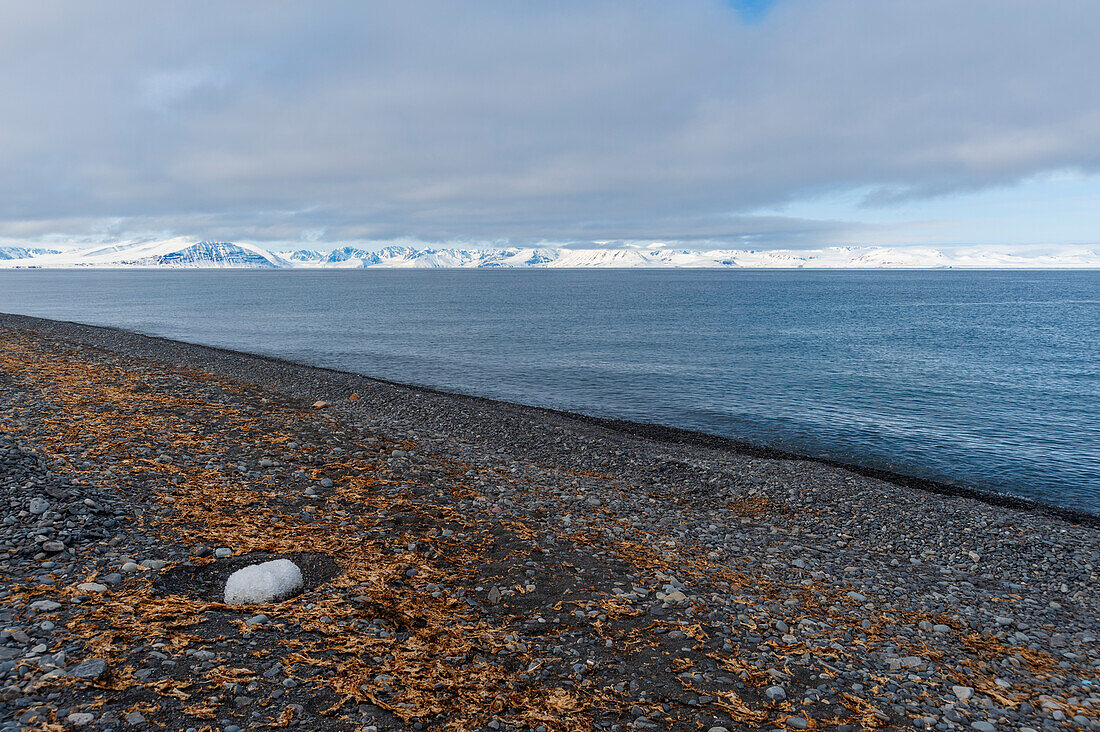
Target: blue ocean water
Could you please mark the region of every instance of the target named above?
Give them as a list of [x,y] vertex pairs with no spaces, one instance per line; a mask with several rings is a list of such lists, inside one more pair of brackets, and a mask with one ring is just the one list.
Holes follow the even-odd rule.
[[1100,513],[1100,272],[571,270],[567,271],[35,271],[0,271],[0,310],[103,325],[276,356],[416,384],[599,415],[681,426],[800,452],[1003,492]]

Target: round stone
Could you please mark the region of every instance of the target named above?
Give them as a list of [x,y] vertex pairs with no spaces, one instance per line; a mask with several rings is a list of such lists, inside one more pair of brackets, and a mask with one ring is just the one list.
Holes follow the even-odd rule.
[[103,659],[93,658],[85,661],[69,671],[69,675],[75,678],[81,678],[96,679],[103,675],[106,671],[107,667],[106,663]]
[[77,586],[78,589],[84,592],[101,593],[107,591],[108,587],[106,585],[94,582],[85,582],[87,583],[82,583]]

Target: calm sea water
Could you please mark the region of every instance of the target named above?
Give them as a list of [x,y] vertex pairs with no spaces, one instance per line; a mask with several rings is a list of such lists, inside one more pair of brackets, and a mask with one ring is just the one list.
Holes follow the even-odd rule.
[[811,454],[1026,496],[1100,513],[1100,272],[582,271],[0,271],[0,311],[116,326],[151,334],[260,353],[397,380],[538,405],[692,428]]

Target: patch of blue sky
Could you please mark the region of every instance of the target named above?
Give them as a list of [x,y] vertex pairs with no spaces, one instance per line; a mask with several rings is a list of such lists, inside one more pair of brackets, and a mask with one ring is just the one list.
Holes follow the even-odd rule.
[[860,243],[888,245],[912,244],[1000,244],[1004,245],[1055,244],[1100,245],[1100,174],[1087,174],[1076,171],[1057,171],[1027,178],[1015,185],[929,197],[905,199],[883,205],[866,203],[875,190],[868,187],[831,192],[751,212],[760,215],[779,215],[812,220],[850,222],[861,232]]
[[728,0],[729,4],[738,12],[742,20],[747,23],[756,23],[763,19],[771,8],[779,0]]

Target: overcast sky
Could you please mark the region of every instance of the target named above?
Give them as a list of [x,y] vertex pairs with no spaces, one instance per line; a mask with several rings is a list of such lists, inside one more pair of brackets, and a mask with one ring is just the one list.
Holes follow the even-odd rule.
[[159,2],[4,0],[0,13],[0,237],[27,241],[176,235],[325,247],[349,241],[416,240],[435,243],[674,242],[689,246],[811,247],[833,244],[1096,244],[1100,237],[1100,3],[1095,0],[850,0],[489,1],[387,2]]

